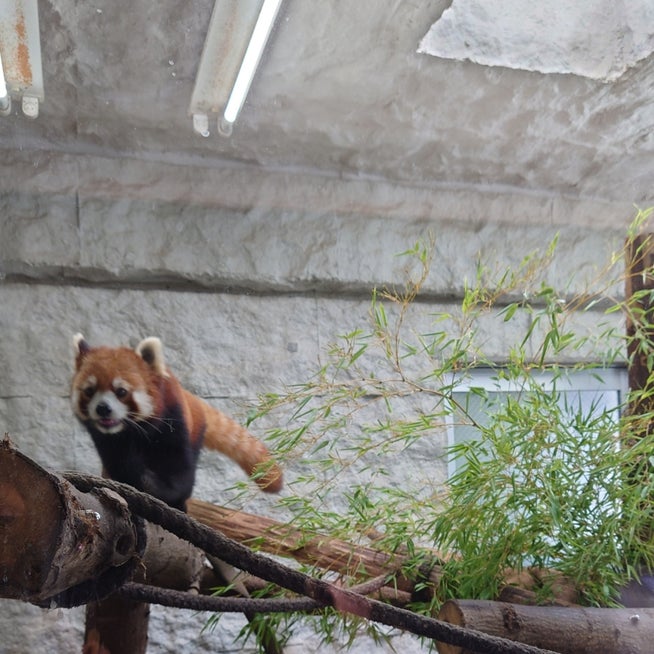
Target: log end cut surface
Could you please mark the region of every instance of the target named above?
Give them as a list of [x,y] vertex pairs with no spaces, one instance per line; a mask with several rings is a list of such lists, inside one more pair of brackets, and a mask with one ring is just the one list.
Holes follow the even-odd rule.
[[[3,596],[18,599],[26,599],[40,588],[49,573],[49,562],[58,541],[59,520],[46,520],[46,516],[59,515],[62,509],[59,495],[53,487],[49,473],[31,464],[5,440],[0,445],[0,582]],[[44,544],[51,544],[51,551],[45,551]]]

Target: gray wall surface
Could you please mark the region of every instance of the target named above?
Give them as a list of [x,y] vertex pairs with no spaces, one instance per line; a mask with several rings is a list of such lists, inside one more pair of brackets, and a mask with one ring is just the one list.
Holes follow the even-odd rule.
[[[50,469],[98,472],[99,462],[90,440],[74,418],[67,399],[72,367],[71,335],[81,330],[92,344],[133,345],[148,335],[161,336],[170,366],[188,388],[241,420],[261,393],[306,380],[318,368],[321,352],[337,335],[367,324],[372,288],[402,284],[404,261],[396,255],[433,234],[436,253],[418,313],[455,307],[480,258],[503,269],[560,234],[550,282],[571,292],[584,290],[623,242],[629,216],[616,216],[615,227],[608,226],[608,207],[521,196],[476,196],[459,203],[448,191],[420,199],[386,185],[312,180],[218,171],[183,180],[167,167],[109,160],[61,158],[33,166],[33,177],[20,177],[29,167],[20,161],[0,182],[0,358],[0,427],[24,453]],[[0,602],[0,653],[79,652],[83,633],[83,610],[43,610],[16,602]],[[243,622],[242,616],[224,616],[214,632],[201,631],[207,616],[153,607],[149,652],[248,651],[233,641]],[[230,500],[224,490],[243,477],[235,465],[213,453],[203,454],[195,496],[223,504]],[[283,518],[274,498],[253,493],[244,510]],[[340,651],[319,646],[316,637],[308,631],[297,634],[287,652]],[[511,334],[502,333],[500,320],[488,337],[490,350],[502,361]],[[424,461],[398,460],[396,483],[423,473]],[[392,638],[396,651],[423,651],[417,640],[405,634]],[[353,652],[389,651],[362,637]],[[292,466],[286,469],[287,483],[297,474]]]

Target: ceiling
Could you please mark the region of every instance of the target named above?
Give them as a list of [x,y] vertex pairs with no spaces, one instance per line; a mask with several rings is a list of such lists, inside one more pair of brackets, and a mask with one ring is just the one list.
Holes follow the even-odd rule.
[[[643,205],[651,201],[654,170],[654,56],[645,57],[609,82],[577,74],[523,70],[517,58],[500,66],[418,52],[423,38],[449,8],[460,8],[472,0],[437,1],[335,0],[320,2],[285,0],[245,106],[229,139],[213,131],[206,139],[193,131],[189,105],[214,0],[139,2],[128,0],[41,0],[39,4],[45,99],[35,120],[27,119],[18,109],[0,120],[0,146],[6,163],[14,152],[46,151],[152,161],[202,167],[247,166],[335,178],[378,179],[413,188],[491,189]],[[577,17],[590,33],[602,26],[590,15]],[[495,23],[492,12],[483,17],[490,27]]]

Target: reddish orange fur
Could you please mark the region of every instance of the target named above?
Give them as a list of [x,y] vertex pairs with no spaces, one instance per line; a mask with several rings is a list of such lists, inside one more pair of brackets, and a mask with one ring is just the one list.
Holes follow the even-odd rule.
[[225,414],[179,386],[184,398],[184,403],[193,424],[200,421],[206,424],[203,447],[221,452],[238,464],[249,476],[253,476],[262,489],[268,492],[277,492],[282,488],[283,480],[281,469],[271,460],[270,455],[265,445],[237,422]]
[[124,380],[134,389],[145,392],[152,402],[154,419],[164,414],[164,410],[177,405],[181,410],[191,444],[195,450],[201,441],[203,446],[223,453],[235,462],[249,475],[254,477],[257,484],[267,492],[278,492],[284,484],[281,469],[272,460],[266,446],[230,417],[183,388],[177,378],[165,367],[165,374],[160,373],[164,368],[163,359],[154,363],[133,350],[125,347],[115,348],[103,347],[91,348],[83,340],[76,357],[76,371],[73,381],[73,393],[78,392],[78,407],[83,401],[83,385],[90,375],[96,378],[99,389],[111,389],[113,381],[117,378]]

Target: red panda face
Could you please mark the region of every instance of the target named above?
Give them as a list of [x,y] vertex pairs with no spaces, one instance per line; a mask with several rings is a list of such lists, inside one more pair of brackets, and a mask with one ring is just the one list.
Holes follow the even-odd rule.
[[77,361],[77,369],[72,382],[71,401],[73,410],[80,420],[86,423],[91,422],[93,427],[106,434],[118,434],[130,425],[147,420],[155,415],[157,407],[150,389],[153,382],[151,369],[137,353],[127,348],[91,348],[85,343],[80,343]]

